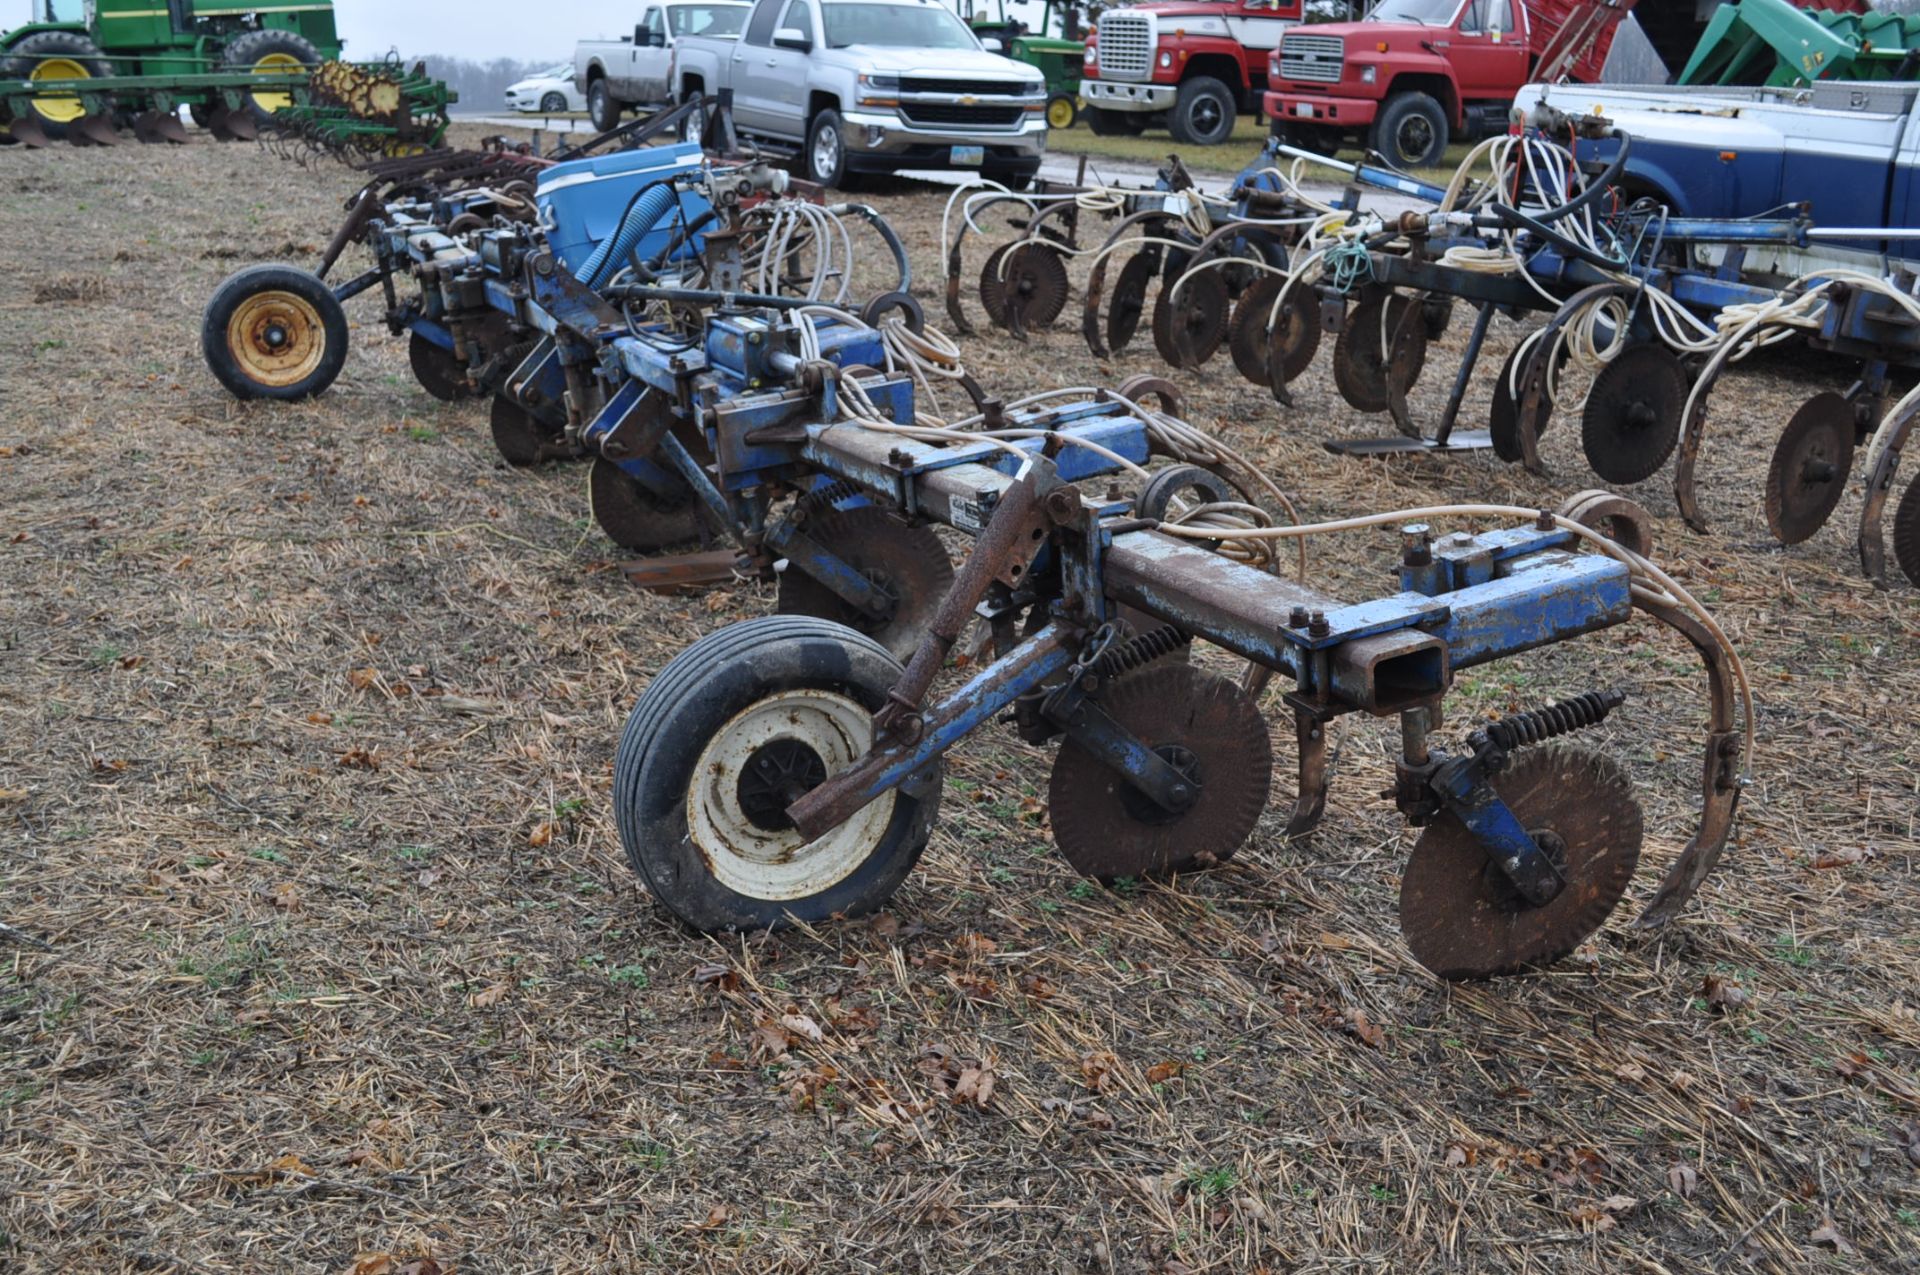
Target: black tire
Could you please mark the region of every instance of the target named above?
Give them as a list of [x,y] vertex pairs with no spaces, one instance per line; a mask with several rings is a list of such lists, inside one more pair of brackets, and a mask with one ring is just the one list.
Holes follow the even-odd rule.
[[[221,53],[221,65],[224,70],[251,71],[265,62],[271,67],[284,58],[305,67],[317,67],[325,58],[312,42],[292,31],[264,29],[245,33],[229,43]],[[255,117],[262,121],[270,120],[277,109],[287,104],[287,94],[249,94],[246,99]]]
[[847,177],[847,158],[842,119],[837,110],[829,108],[821,111],[809,121],[801,155],[803,170],[807,179],[825,187],[841,188]]
[[587,92],[587,105],[590,122],[597,131],[606,132],[618,127],[624,105],[612,95],[606,80],[602,78],[590,82]]
[[298,401],[320,394],[335,381],[347,357],[349,338],[344,308],[324,282],[311,273],[288,265],[251,266],[228,277],[213,294],[202,317],[202,352],[214,376],[235,398]]
[[[851,629],[807,617],[773,616],[737,623],[696,641],[662,669],[637,701],[617,747],[613,796],[617,826],[631,865],[657,901],[688,924],[703,931],[754,930],[863,914],[886,903],[924,851],[941,797],[943,765],[936,761],[897,790],[890,805],[884,797],[833,832],[801,847],[770,798],[787,794],[750,791],[748,782],[764,760],[787,766],[798,783],[848,762],[865,746],[858,732],[885,701],[902,668],[882,647]],[[754,707],[779,704],[754,730]],[[807,880],[809,858],[822,878]],[[843,755],[822,757],[814,744]]]
[[[104,57],[101,49],[86,36],[78,32],[50,31],[27,36],[14,45],[0,62],[0,80],[23,80],[31,78],[35,67],[48,59],[61,58],[78,63],[87,78],[100,78],[114,75],[112,65]],[[67,137],[68,121],[50,118],[39,109],[38,100],[32,99],[28,108],[37,119],[46,136],[57,139]]]
[[1181,83],[1169,118],[1168,129],[1174,140],[1184,145],[1210,146],[1224,143],[1232,137],[1237,117],[1237,105],[1233,90],[1223,81],[1211,76],[1194,76]]
[[540,112],[547,114],[559,114],[567,111],[567,100],[563,93],[555,91],[545,94],[540,102]]
[[1097,136],[1137,136],[1144,132],[1146,123],[1137,113],[1119,111],[1088,105],[1082,113],[1092,133]]
[[1390,98],[1375,121],[1370,146],[1395,166],[1404,169],[1435,165],[1442,158],[1450,140],[1448,122],[1440,104],[1426,93],[1404,92]]

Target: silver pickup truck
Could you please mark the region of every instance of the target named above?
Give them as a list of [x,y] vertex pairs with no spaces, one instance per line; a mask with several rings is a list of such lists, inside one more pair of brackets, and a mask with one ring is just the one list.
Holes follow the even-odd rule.
[[1037,69],[984,50],[969,28],[936,0],[758,0],[738,41],[685,37],[675,46],[671,74],[673,101],[731,90],[733,126],[742,137],[773,149],[800,155],[806,178],[830,186],[843,185],[850,174],[914,169],[972,169],[1017,189],[1029,184],[1046,145],[1046,84]]
[[602,132],[616,127],[624,110],[634,106],[658,107],[668,100],[668,72],[673,47],[685,36],[702,36],[724,39],[738,36],[751,6],[746,0],[665,0],[641,7],[633,34],[614,40],[584,40],[577,43],[574,58],[575,88],[584,96],[593,125]]

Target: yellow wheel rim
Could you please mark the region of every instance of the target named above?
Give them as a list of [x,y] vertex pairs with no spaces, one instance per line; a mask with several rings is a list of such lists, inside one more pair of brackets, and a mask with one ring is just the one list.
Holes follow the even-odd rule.
[[1053,129],[1066,129],[1071,127],[1074,121],[1074,106],[1071,100],[1061,97],[1049,102],[1046,115],[1048,126]]
[[[251,68],[252,73],[259,75],[282,75],[302,69],[303,64],[293,55],[285,53],[270,53],[258,60]],[[283,91],[252,92],[251,101],[256,108],[267,113],[275,113],[291,105],[293,100],[291,93]]]
[[296,384],[316,371],[325,353],[326,337],[320,313],[310,302],[290,292],[274,290],[255,294],[240,304],[227,324],[227,346],[236,364],[249,379],[264,386],[282,388]]
[[[78,95],[70,93],[39,95],[31,99],[33,109],[44,119],[50,122],[65,124],[81,118],[85,113],[84,104]],[[91,78],[88,68],[71,59],[55,57],[44,60],[37,65],[28,77],[30,81],[51,80],[75,80]]]

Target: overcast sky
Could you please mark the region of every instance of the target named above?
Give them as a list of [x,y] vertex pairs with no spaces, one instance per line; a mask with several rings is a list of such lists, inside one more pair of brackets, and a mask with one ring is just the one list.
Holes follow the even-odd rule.
[[[397,46],[404,57],[435,53],[479,59],[507,57],[525,61],[570,59],[575,40],[630,30],[645,0],[340,0],[336,0],[338,24],[352,58],[372,59]],[[34,7],[31,0],[0,0],[0,27],[27,21]],[[1009,8],[1018,14],[1023,5],[1010,3]]]

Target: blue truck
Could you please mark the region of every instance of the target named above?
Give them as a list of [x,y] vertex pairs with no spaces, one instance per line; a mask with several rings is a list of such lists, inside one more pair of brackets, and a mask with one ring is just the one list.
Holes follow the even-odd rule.
[[[1723,219],[1755,217],[1803,203],[1817,228],[1815,258],[1840,258],[1870,270],[1884,264],[1876,257],[1920,257],[1920,239],[1901,237],[1920,224],[1920,124],[1914,109],[1920,84],[1888,81],[1836,81],[1795,87],[1532,85],[1523,90],[1515,107],[1530,114],[1541,103],[1573,115],[1598,113],[1613,121],[1632,138],[1621,189],[1627,199],[1650,198],[1680,217]],[[1579,142],[1579,158],[1605,164],[1618,152],[1619,139]],[[1795,274],[1815,261],[1783,249],[1782,271]],[[1851,236],[1851,229],[1881,232]]]

